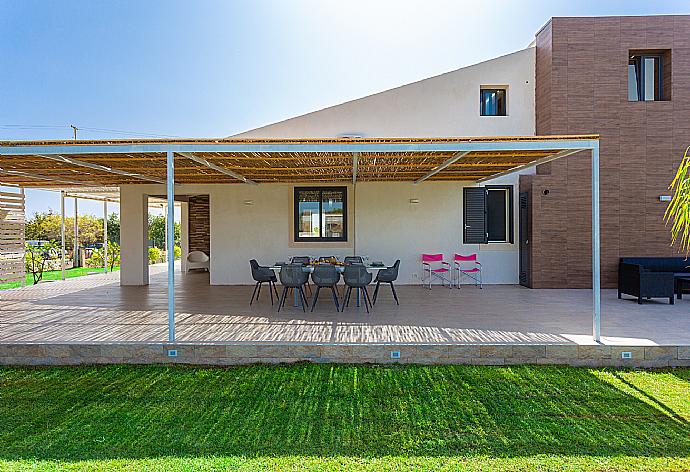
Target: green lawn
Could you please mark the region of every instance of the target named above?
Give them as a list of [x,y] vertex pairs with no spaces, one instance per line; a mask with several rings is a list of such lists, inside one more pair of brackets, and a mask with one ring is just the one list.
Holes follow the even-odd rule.
[[[105,270],[101,268],[85,268],[81,267],[79,268],[74,268],[66,269],[65,274],[66,278],[81,277],[93,273],[101,273]],[[57,280],[61,280],[61,270],[56,270],[52,271],[44,271],[42,281]],[[15,288],[22,286],[20,282],[11,282],[9,283],[0,284],[0,290]],[[27,272],[26,277],[26,285],[33,285],[33,275]],[[115,270],[119,270],[119,266],[115,266]]]
[[0,368],[0,470],[38,469],[109,470],[363,470],[690,470],[690,369],[642,371],[535,366],[503,367],[447,366],[346,366],[299,364],[295,365],[206,368],[150,366],[120,366],[57,368]]

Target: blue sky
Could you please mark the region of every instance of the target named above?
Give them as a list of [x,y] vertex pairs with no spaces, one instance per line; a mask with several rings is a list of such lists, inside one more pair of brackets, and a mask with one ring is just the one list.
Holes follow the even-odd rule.
[[[688,13],[688,1],[408,1],[311,0],[297,1],[60,1],[0,1],[0,139],[71,138],[70,123],[80,127],[80,138],[104,138],[140,136],[218,137],[234,133],[428,77],[523,48],[532,41],[537,30],[552,16],[620,15]],[[58,193],[27,191],[27,213],[59,208]],[[79,210],[101,214],[102,204],[83,202]]]

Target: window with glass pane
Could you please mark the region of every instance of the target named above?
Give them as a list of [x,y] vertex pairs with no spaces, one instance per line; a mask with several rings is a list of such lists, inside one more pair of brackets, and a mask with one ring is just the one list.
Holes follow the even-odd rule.
[[629,101],[653,101],[662,100],[662,57],[658,55],[632,54],[629,57],[628,70],[628,97]]
[[480,106],[481,116],[506,116],[506,89],[480,89]]
[[295,205],[295,241],[347,241],[347,234],[346,187],[303,187],[296,188],[294,197]]

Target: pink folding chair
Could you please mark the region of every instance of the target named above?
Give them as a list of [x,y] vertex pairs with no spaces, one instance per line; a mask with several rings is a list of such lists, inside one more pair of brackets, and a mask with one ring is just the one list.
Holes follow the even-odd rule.
[[460,288],[460,280],[461,276],[467,277],[473,280],[475,285],[483,289],[482,278],[482,265],[477,259],[477,253],[466,256],[455,253],[453,259],[454,265],[453,269],[457,275],[457,287]]
[[422,254],[422,268],[423,270],[422,283],[430,289],[432,288],[432,282],[434,278],[440,280],[442,286],[448,283],[450,289],[452,286],[452,280],[448,277],[452,276],[451,267],[449,263],[444,260],[443,254]]

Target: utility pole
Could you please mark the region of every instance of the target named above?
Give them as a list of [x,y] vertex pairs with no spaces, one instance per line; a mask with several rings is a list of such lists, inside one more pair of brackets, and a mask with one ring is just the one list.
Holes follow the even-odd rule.
[[74,137],[75,142],[77,139],[77,134],[78,128],[74,125],[70,125],[70,127],[73,129]]

